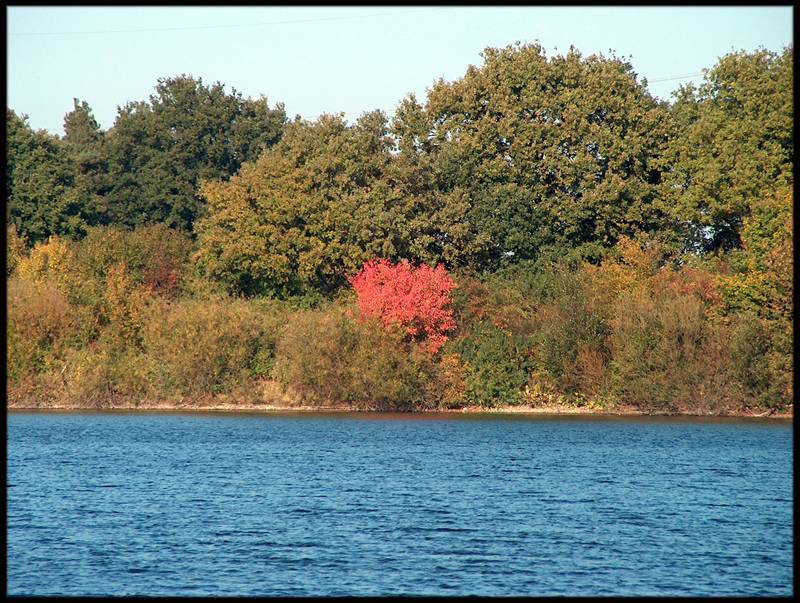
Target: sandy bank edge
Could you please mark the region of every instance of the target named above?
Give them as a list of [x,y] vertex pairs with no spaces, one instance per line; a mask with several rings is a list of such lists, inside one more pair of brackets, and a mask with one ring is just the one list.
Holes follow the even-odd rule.
[[412,411],[370,410],[341,406],[311,406],[298,404],[242,403],[211,402],[206,404],[183,404],[172,402],[155,402],[149,401],[141,403],[127,403],[111,404],[101,407],[88,407],[65,404],[49,404],[38,406],[15,404],[7,405],[7,411],[73,411],[77,412],[106,411],[147,412],[158,411],[171,412],[270,413],[355,413],[372,414],[382,412],[395,412],[412,415],[437,414],[511,414],[534,415],[589,415],[601,417],[628,416],[641,416],[727,418],[793,419],[793,412],[769,414],[763,413],[709,414],[680,413],[676,414],[652,414],[629,408],[610,410],[560,405],[532,406],[508,406],[489,408],[475,406],[452,409],[420,409]]

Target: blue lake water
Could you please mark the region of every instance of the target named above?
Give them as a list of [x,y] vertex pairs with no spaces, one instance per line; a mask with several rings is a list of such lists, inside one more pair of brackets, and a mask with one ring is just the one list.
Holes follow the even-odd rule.
[[720,421],[525,417],[488,415],[451,416],[319,414],[279,415],[16,413],[7,414],[7,591],[9,595],[727,595],[792,595],[792,425],[782,421]]

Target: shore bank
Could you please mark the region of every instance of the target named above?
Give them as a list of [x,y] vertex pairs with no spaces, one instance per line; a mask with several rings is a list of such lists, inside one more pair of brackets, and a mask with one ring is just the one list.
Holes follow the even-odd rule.
[[473,414],[558,415],[629,416],[642,416],[724,418],[746,418],[793,419],[793,412],[783,413],[745,413],[711,414],[687,413],[660,414],[646,413],[633,408],[602,409],[564,405],[518,406],[483,407],[475,406],[447,409],[419,409],[411,411],[404,411],[393,409],[366,409],[343,405],[314,406],[301,404],[265,403],[244,402],[240,401],[230,402],[218,400],[182,401],[111,401],[101,406],[85,406],[65,403],[61,404],[50,402],[39,405],[27,403],[12,403],[7,405],[7,411],[79,411],[83,412],[102,411],[147,412],[151,411],[180,412],[259,413],[320,413],[362,413],[366,414],[391,412],[417,415],[432,414],[454,415]]

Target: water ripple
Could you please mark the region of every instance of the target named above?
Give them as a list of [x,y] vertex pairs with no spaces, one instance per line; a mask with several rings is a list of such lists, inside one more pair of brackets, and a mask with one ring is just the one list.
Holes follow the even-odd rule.
[[8,415],[7,508],[7,587],[9,595],[74,596],[460,596],[787,596],[792,594],[792,426],[779,423],[491,419],[436,419],[370,416],[228,416],[12,413]]

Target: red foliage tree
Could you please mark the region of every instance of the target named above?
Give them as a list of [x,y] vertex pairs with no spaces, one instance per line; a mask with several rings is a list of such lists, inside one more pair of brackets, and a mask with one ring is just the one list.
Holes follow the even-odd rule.
[[424,340],[426,348],[434,355],[448,339],[446,333],[456,327],[451,306],[450,293],[456,286],[442,264],[433,269],[427,265],[413,266],[407,261],[394,265],[382,258],[366,261],[360,273],[348,280],[356,291],[358,307],[362,315],[380,319],[386,328],[401,328],[412,340]]

